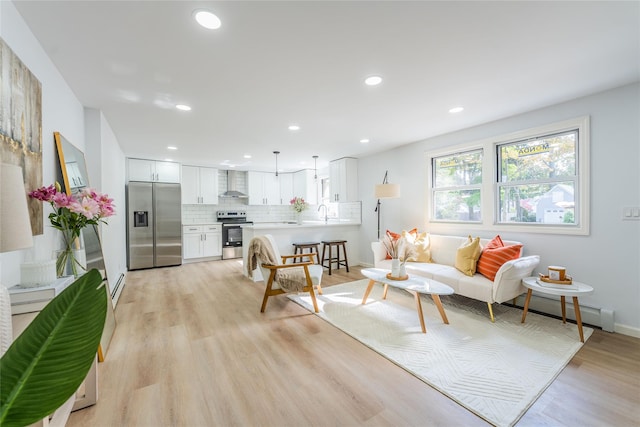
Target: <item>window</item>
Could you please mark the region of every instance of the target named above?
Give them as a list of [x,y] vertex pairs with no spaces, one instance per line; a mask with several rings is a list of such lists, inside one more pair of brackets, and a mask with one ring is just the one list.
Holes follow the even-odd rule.
[[433,224],[433,229],[441,233],[478,230],[501,232],[512,232],[581,235],[589,235],[589,116],[578,118],[450,147],[427,153],[427,159],[430,195],[427,199],[428,221]]
[[482,150],[476,150],[440,157],[432,158],[433,182],[433,219],[444,221],[461,221],[478,222],[482,220],[481,208],[482,162]]
[[578,129],[566,132],[542,136],[531,139],[497,145],[498,166],[497,187],[497,223],[519,223],[575,225],[577,173],[576,165],[578,137]]

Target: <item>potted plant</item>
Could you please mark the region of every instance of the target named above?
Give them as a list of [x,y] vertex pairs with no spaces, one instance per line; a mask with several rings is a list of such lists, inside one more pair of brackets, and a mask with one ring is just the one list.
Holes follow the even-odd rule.
[[52,413],[72,396],[84,380],[95,358],[106,319],[108,299],[105,291],[102,276],[96,269],[92,269],[78,279],[51,301],[36,317],[11,345],[0,359],[0,370],[2,377],[0,384],[0,424],[4,427],[29,425],[42,419]]
[[302,224],[302,217],[301,213],[305,210],[307,209],[308,205],[302,197],[299,197],[295,196],[294,198],[290,200],[290,204],[296,213],[297,215],[297,220],[298,224]]

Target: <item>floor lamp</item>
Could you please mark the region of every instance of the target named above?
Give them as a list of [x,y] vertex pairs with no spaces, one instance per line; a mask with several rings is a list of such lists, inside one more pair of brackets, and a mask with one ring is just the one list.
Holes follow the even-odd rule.
[[375,212],[377,212],[378,238],[380,240],[380,218],[381,204],[380,199],[391,198],[396,198],[400,197],[400,188],[399,184],[392,184],[388,183],[388,171],[385,171],[385,173],[382,184],[375,185],[375,196],[378,200],[376,205]]

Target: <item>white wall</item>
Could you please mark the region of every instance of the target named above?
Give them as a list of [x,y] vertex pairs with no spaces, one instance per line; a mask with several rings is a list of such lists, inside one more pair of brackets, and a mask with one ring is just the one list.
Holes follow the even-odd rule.
[[[91,148],[85,142],[85,115],[83,107],[33,35],[12,3],[8,1],[0,1],[0,36],[30,70],[40,82],[42,86],[42,140],[43,162],[43,186],[55,182],[58,166],[53,133],[57,131],[86,154],[90,178],[93,186],[116,197],[116,203],[124,215],[124,157],[117,142],[105,120],[100,121],[107,137],[93,141]],[[20,263],[31,260],[42,259],[50,259],[54,250],[59,247],[59,233],[49,226],[48,216],[51,208],[46,204],[43,211],[44,235],[34,236],[34,246],[30,249],[0,254],[0,282],[7,287],[20,282]],[[109,170],[120,175],[110,175],[109,190],[93,185],[96,165],[108,165]],[[121,256],[125,249],[124,240],[118,249],[112,242],[104,254],[107,263],[111,264]],[[114,235],[121,233],[124,237],[124,227],[118,224],[124,221],[124,217],[109,221],[116,223]],[[110,153],[106,156],[94,157],[95,146],[101,147],[96,151],[105,151]]]
[[453,227],[440,224],[426,224],[427,171],[426,154],[429,150],[471,142],[585,115],[591,116],[591,232],[589,236],[566,236],[500,232],[504,239],[523,241],[525,254],[537,254],[542,257],[538,272],[543,272],[548,265],[563,265],[575,279],[592,285],[595,289],[594,294],[580,299],[582,305],[615,310],[615,331],[640,337],[640,221],[622,221],[622,206],[640,206],[640,129],[637,121],[640,116],[640,84],[634,84],[468,129],[418,142],[398,149],[359,159],[359,181],[360,195],[363,201],[363,224],[359,246],[361,260],[366,263],[373,263],[369,242],[376,239],[377,230],[373,185],[381,182],[385,169],[389,169],[389,182],[401,184],[402,198],[382,200],[381,230],[390,229],[396,231],[417,227],[435,234],[477,235],[490,238],[497,233],[492,230],[479,230],[459,225]]

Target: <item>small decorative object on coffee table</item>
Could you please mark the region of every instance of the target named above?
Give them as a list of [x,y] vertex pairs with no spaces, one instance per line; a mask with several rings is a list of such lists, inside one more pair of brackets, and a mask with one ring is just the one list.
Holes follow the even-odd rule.
[[570,284],[554,283],[545,281],[535,277],[523,278],[522,283],[528,290],[523,310],[521,323],[525,322],[526,316],[533,291],[548,295],[553,295],[560,296],[563,323],[566,323],[566,316],[565,297],[569,296],[573,297],[573,302],[576,320],[577,325],[581,342],[584,342],[582,323],[578,297],[593,293],[593,288],[586,284],[574,281]]
[[370,280],[363,297],[362,304],[366,304],[367,299],[373,288],[373,286],[376,282],[384,284],[383,299],[386,299],[388,286],[403,289],[414,294],[415,299],[422,332],[426,334],[426,328],[424,320],[420,298],[420,294],[430,294],[439,312],[444,323],[449,324],[447,317],[439,297],[439,295],[450,295],[455,292],[452,288],[444,284],[431,279],[416,275],[409,276],[404,280],[400,280],[389,277],[388,270],[373,268],[366,268],[361,270],[362,274]]

